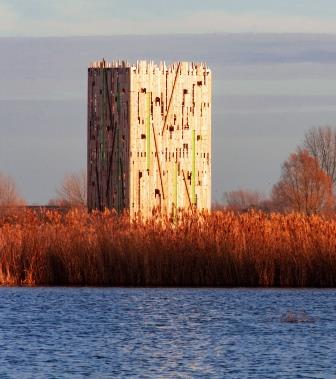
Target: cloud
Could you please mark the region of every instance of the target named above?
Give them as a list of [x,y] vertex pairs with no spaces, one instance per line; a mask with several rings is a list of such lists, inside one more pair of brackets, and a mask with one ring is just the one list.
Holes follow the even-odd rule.
[[16,13],[9,7],[3,4],[0,4],[0,35],[9,35],[13,32],[13,25],[14,27],[19,24],[19,20]]
[[116,6],[114,2],[104,3],[97,10],[91,2],[84,0],[80,9],[76,1],[66,5],[60,0],[55,10],[54,17],[47,15],[33,18],[26,14],[15,12],[15,8],[0,6],[0,35],[5,36],[81,36],[135,34],[197,33],[246,32],[262,33],[267,32],[284,33],[288,32],[295,33],[336,33],[336,22],[317,17],[276,15],[272,13],[260,12],[248,12],[202,11],[183,13],[173,16],[168,14],[164,17],[155,17],[151,14],[145,14],[135,12],[129,13],[117,11],[113,11]]
[[176,19],[171,23],[166,21],[163,26],[161,23],[162,29],[166,29],[170,32],[178,31],[183,33],[192,31],[195,32],[223,32],[234,33],[238,32],[267,33],[273,32],[278,33],[336,33],[336,23],[333,21],[328,21],[319,18],[292,16],[279,16],[268,13],[256,13],[252,12],[246,13],[232,13],[219,11],[217,12],[198,12],[190,15],[184,18]]
[[[336,25],[334,21],[328,21],[318,18],[299,16],[279,16],[267,13],[251,13],[231,14],[223,12],[217,12],[208,14],[206,26],[207,31],[217,28],[224,32],[269,32],[284,33],[288,32],[295,33],[336,33]],[[204,18],[205,14],[199,14],[194,16],[200,21]]]

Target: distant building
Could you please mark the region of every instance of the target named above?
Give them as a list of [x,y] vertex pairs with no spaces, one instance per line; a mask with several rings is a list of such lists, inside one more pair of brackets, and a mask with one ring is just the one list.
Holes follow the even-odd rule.
[[156,209],[168,213],[180,208],[210,209],[211,203],[211,72],[205,64],[182,62],[167,66],[163,63],[156,65],[152,62],[141,61],[132,66],[126,62],[116,62],[108,63],[103,60],[93,63],[88,70],[88,206],[90,210],[97,209],[114,208],[119,212],[125,209],[132,215],[140,213],[148,217]]

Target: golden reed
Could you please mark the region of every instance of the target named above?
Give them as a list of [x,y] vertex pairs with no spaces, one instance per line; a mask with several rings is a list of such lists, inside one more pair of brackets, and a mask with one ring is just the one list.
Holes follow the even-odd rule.
[[29,210],[0,216],[0,285],[79,285],[106,286],[223,286],[334,287],[336,283],[336,219],[296,214],[268,214],[254,211],[241,214],[225,211],[194,215],[182,214],[173,220],[155,218],[131,222],[127,216],[118,216],[112,212],[88,214],[84,211],[74,210],[64,214],[53,211],[36,212]]

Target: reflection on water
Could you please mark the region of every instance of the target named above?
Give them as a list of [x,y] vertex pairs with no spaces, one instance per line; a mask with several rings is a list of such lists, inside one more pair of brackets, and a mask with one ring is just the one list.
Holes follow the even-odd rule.
[[[191,289],[120,289],[56,288],[1,288],[0,296],[0,378],[113,378],[117,377],[180,378],[336,378],[336,300],[336,291],[329,290]],[[283,322],[286,316],[302,315],[315,322]]]

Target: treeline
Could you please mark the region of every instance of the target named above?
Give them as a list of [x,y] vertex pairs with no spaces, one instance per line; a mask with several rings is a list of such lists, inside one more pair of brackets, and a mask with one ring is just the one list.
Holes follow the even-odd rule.
[[159,218],[131,221],[127,215],[118,216],[113,212],[89,214],[85,211],[76,209],[64,214],[54,211],[36,212],[25,210],[0,217],[0,285],[80,285],[103,286],[195,286],[334,287],[336,283],[336,219],[314,215],[310,216],[296,213],[283,214],[256,212],[240,213],[229,211],[216,211],[209,214],[179,214],[177,218]]
[[[86,174],[85,170],[81,170],[79,173],[67,174],[60,185],[56,190],[56,195],[54,198],[50,199],[47,205],[50,206],[65,208],[85,208],[87,199],[87,189]],[[13,178],[1,172],[0,173],[0,213],[2,213],[10,208],[13,208],[26,205],[26,202],[19,193],[17,186]]]
[[246,211],[250,209],[257,209],[265,211],[288,212],[294,211],[306,214],[333,214],[336,210],[335,188],[336,182],[336,129],[329,127],[311,128],[306,134],[303,144],[299,146],[295,152],[283,163],[281,176],[279,181],[274,185],[270,195],[266,196],[256,191],[242,190],[228,192],[224,194],[224,201],[228,209],[239,211]]
[[16,185],[14,181],[11,177],[0,172],[0,210],[1,212],[1,208],[7,207],[11,207],[15,206],[24,205],[25,203],[22,197],[18,193]]
[[[236,211],[261,210],[265,212],[279,212],[283,213],[296,212],[307,214],[334,214],[336,210],[335,188],[336,184],[336,128],[326,126],[310,129],[305,135],[304,141],[288,159],[283,163],[281,176],[278,182],[274,185],[270,194],[265,195],[259,192],[243,189],[227,192],[223,195],[223,202],[213,206],[214,209],[224,209]],[[80,172],[66,175],[56,191],[55,197],[49,201],[48,205],[66,208],[85,208],[87,199],[87,179],[85,169]],[[13,179],[0,173],[0,210],[5,207],[11,207],[25,203],[19,194]]]

